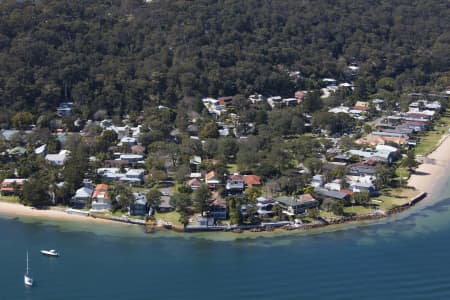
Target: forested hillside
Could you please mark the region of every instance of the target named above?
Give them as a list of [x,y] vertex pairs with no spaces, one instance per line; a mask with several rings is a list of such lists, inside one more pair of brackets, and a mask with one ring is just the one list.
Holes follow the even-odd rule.
[[[220,96],[258,92],[268,94],[291,95],[296,88],[312,88],[316,77],[331,76],[341,80],[348,63],[356,62],[360,67],[359,75],[370,82],[382,77],[392,77],[395,81],[395,89],[403,89],[417,85],[424,85],[433,80],[439,73],[448,72],[450,65],[450,7],[447,1],[429,0],[389,0],[367,1],[341,0],[163,0],[148,2],[125,0],[96,1],[88,0],[54,0],[24,1],[6,0],[0,2],[0,105],[10,112],[26,110],[39,114],[53,110],[60,101],[73,101],[84,117],[89,117],[99,109],[107,109],[108,113],[118,115],[131,111],[140,111],[145,105],[154,104],[174,105],[184,96]],[[294,82],[288,77],[288,71],[300,71],[305,79]]]

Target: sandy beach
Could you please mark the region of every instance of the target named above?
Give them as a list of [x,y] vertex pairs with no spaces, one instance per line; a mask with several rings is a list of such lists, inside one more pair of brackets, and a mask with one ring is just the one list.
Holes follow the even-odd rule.
[[407,185],[414,187],[421,192],[427,192],[428,194],[432,194],[434,190],[449,173],[450,163],[450,135],[446,134],[441,140],[439,145],[435,151],[426,156],[415,158],[422,163],[416,170],[415,174],[411,175]]
[[0,201],[0,214],[8,216],[19,217],[23,216],[28,217],[47,219],[59,220],[66,221],[87,222],[98,223],[110,223],[118,224],[119,222],[103,219],[84,216],[72,214],[69,214],[64,211],[57,210],[51,209],[37,209],[27,206],[22,205],[18,203],[12,203]]

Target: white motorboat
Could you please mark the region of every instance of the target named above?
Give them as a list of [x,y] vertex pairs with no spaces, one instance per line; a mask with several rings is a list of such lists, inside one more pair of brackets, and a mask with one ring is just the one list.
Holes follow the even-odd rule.
[[47,256],[58,257],[59,255],[59,254],[56,250],[52,249],[53,250],[41,250],[40,253]]
[[29,275],[29,266],[28,251],[27,254],[27,263],[26,272],[24,276],[24,284],[27,286],[31,286],[29,287],[33,286],[33,282],[34,282],[33,278]]

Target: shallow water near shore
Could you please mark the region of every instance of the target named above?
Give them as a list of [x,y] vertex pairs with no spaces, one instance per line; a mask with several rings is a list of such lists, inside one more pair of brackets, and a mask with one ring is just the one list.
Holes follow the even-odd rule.
[[[417,206],[401,214],[372,223],[348,224],[307,233],[293,232],[276,232],[259,235],[220,233],[189,234],[161,233],[146,235],[140,227],[109,224],[91,224],[57,221],[45,221],[29,218],[22,219],[4,217],[0,218],[1,284],[0,299],[207,299],[442,299],[450,299],[450,199],[450,179],[446,179],[442,189],[434,192],[433,196]],[[30,252],[31,272],[37,283],[32,289],[23,286],[26,250]],[[41,257],[38,250],[55,248],[63,254],[58,258]]]

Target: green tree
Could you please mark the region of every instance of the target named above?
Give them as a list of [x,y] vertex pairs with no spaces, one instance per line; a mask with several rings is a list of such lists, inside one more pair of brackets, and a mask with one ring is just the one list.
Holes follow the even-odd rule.
[[38,175],[31,177],[28,181],[24,183],[22,190],[20,194],[20,200],[22,203],[36,207],[41,207],[49,205],[51,202],[49,193],[48,184],[44,181],[46,179]]
[[32,123],[34,118],[32,114],[29,112],[22,112],[24,111],[16,113],[12,118],[11,121],[14,127],[18,129],[23,130],[27,129]]
[[214,121],[211,121],[206,123],[200,128],[199,132],[199,136],[201,139],[216,138],[219,136],[217,125]]
[[320,173],[322,169],[323,163],[320,159],[311,157],[309,158],[308,158],[304,161],[304,165],[311,173],[313,175]]
[[128,209],[130,205],[134,200],[134,196],[132,192],[130,187],[126,185],[119,183],[117,183],[111,186],[110,185],[110,190],[108,192],[112,200],[112,206],[111,208],[113,212],[114,212],[120,209],[122,212],[126,212]]
[[407,155],[402,164],[405,167],[411,172],[414,172],[415,168],[417,168],[419,164],[416,160],[414,151],[410,150],[407,153]]
[[161,197],[162,195],[160,191],[156,189],[151,189],[147,192],[146,196],[148,203],[153,209],[157,209],[161,203]]
[[204,184],[194,191],[193,196],[193,201],[194,211],[200,213],[203,217],[203,213],[207,211],[209,209],[211,193],[207,185]]

